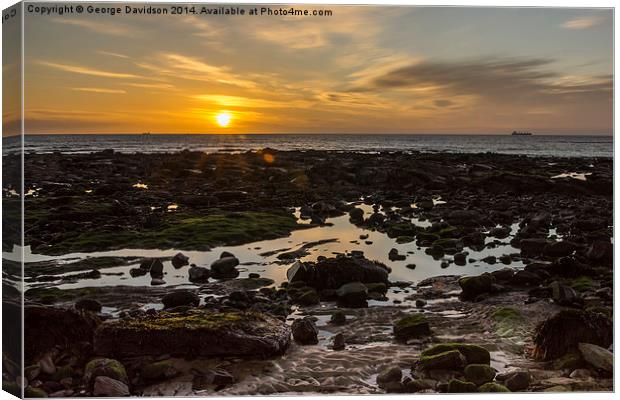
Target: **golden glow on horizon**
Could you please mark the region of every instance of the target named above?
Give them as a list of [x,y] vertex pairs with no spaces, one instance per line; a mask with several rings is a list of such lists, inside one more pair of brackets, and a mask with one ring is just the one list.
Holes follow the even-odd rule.
[[221,112],[215,116],[216,121],[219,126],[224,128],[228,126],[230,124],[232,117],[230,113],[226,112]]

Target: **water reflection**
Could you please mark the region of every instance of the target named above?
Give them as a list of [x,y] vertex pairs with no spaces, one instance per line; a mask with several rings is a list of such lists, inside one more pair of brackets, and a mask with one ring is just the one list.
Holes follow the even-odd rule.
[[[501,241],[491,238],[486,239],[487,243],[495,241],[495,247],[476,251],[466,248],[469,253],[467,259],[478,260],[460,267],[451,262],[447,267],[441,267],[442,261],[451,260],[451,255],[438,260],[427,254],[413,242],[407,243],[397,243],[396,238],[390,238],[384,233],[369,229],[359,228],[349,222],[348,214],[335,218],[328,218],[327,225],[292,232],[290,236],[278,239],[261,241],[239,246],[227,246],[215,248],[210,251],[181,251],[190,258],[190,262],[200,266],[209,266],[225,250],[237,256],[241,263],[239,267],[241,277],[247,277],[251,273],[257,273],[264,277],[273,279],[278,284],[286,279],[286,272],[290,264],[276,258],[279,253],[297,249],[305,244],[321,240],[322,243],[308,249],[308,254],[300,258],[303,261],[314,261],[320,256],[329,257],[352,251],[361,251],[368,259],[381,261],[392,269],[390,281],[409,281],[414,283],[426,278],[441,275],[475,275],[507,267],[501,263],[491,265],[480,260],[488,256],[498,256],[518,252],[515,248],[509,245],[510,237]],[[102,269],[100,279],[63,283],[57,286],[64,289],[70,288],[108,286],[114,285],[149,286],[151,279],[149,275],[134,278],[129,275],[129,269],[137,266],[137,264]],[[47,260],[62,260],[66,262],[95,257],[171,257],[180,250],[174,249],[163,250],[151,249],[123,249],[102,252],[66,254],[60,257],[43,256],[25,253],[27,262]],[[180,285],[184,287],[196,287],[188,281],[188,268],[175,269],[169,261],[164,261],[165,285]],[[393,248],[397,249],[399,253],[406,256],[405,260],[389,261],[388,252]],[[422,227],[429,226],[430,222],[411,217],[411,222]],[[373,212],[373,207],[368,205],[359,205],[367,216]],[[510,266],[520,268],[524,266],[521,261],[513,261]],[[514,235],[518,229],[518,224],[512,224],[510,236]],[[40,283],[30,283],[30,287],[43,285]],[[406,268],[410,264],[416,264],[415,269]],[[299,218],[299,209],[295,213]]]

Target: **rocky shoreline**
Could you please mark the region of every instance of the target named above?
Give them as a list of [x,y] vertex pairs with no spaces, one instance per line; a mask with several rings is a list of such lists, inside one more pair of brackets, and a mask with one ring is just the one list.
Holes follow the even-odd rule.
[[[26,239],[34,253],[54,255],[131,248],[181,250],[166,257],[98,257],[70,262],[54,259],[26,265],[26,313],[27,396],[187,395],[224,394],[477,392],[526,391],[608,391],[613,389],[612,317],[613,313],[613,160],[542,158],[489,154],[282,152],[267,149],[239,154],[118,154],[112,151],[81,155],[46,154],[26,156]],[[387,236],[401,247],[384,248],[385,260],[372,260],[361,250],[307,257],[314,250],[333,239],[321,236],[296,248],[254,251],[277,258],[287,277],[279,282],[255,272],[239,274],[246,267],[235,254],[225,251],[205,266],[182,253],[285,237],[296,230],[328,227],[333,219],[344,216],[355,228]],[[133,277],[148,276],[152,286],[89,285],[88,281],[105,281],[110,270]],[[405,269],[436,268],[436,277],[407,281],[394,279]],[[164,262],[184,277],[190,287],[163,286],[171,275]],[[475,263],[486,266],[488,272],[444,274]],[[428,265],[406,263],[413,253],[425,254]],[[372,249],[367,233],[354,240]],[[502,249],[499,255],[476,256],[492,249]],[[16,377],[5,374],[3,384],[9,387]],[[56,287],[70,282],[72,289]]]

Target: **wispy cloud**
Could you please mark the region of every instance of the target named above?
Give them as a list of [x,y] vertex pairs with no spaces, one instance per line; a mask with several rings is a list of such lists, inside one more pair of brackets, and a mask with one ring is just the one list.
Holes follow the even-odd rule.
[[139,76],[132,74],[113,72],[95,69],[88,67],[64,64],[45,61],[38,61],[39,64],[59,70],[73,73],[93,76],[109,78],[116,78],[125,79],[136,78],[140,78]]
[[95,33],[116,36],[134,36],[139,34],[139,31],[132,27],[117,23],[93,21],[92,19],[86,20],[71,18],[60,17],[58,18],[54,18],[53,21],[62,24],[75,26],[87,29]]
[[590,16],[586,17],[583,17],[572,19],[563,23],[561,26],[567,29],[576,29],[574,30],[587,29],[592,28],[601,24],[604,22],[605,18],[601,16]]
[[292,106],[288,103],[270,100],[255,98],[250,98],[239,96],[217,95],[195,95],[193,98],[215,104],[222,107],[260,108],[274,108]]
[[115,89],[98,88],[92,87],[78,87],[76,88],[72,88],[72,90],[77,91],[88,92],[106,94],[125,94],[126,92],[125,90]]
[[135,63],[140,67],[162,75],[171,76],[175,78],[179,78],[215,82],[228,85],[251,89],[257,87],[256,83],[232,72],[229,67],[212,65],[203,61],[198,58],[174,53],[160,53],[154,62],[150,63],[145,62]]
[[130,57],[126,55],[118,53],[106,51],[97,51],[97,53],[108,56],[125,59],[130,59]]

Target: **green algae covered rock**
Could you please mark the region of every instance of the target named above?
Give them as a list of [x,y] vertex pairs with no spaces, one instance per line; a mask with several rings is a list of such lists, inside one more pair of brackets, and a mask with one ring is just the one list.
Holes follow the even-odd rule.
[[480,392],[510,392],[510,390],[504,386],[498,383],[494,382],[488,382],[478,388],[479,393]]
[[128,377],[124,366],[117,360],[106,358],[96,358],[86,364],[84,372],[84,381],[90,384],[93,384],[95,378],[99,376],[105,376],[128,384]]
[[490,364],[490,355],[489,351],[478,345],[461,343],[442,343],[425,350],[422,352],[421,356],[429,356],[434,355],[448,351],[455,350],[459,351],[465,358],[468,364]]
[[430,327],[424,315],[420,313],[416,313],[404,317],[394,322],[393,329],[394,334],[397,340],[405,341],[409,339],[430,335]]
[[451,379],[448,385],[448,393],[472,393],[477,391],[477,386],[473,383],[469,382],[465,382],[457,379]]
[[197,356],[238,356],[269,357],[284,353],[289,345],[291,330],[285,323],[269,315],[258,312],[217,312],[194,309],[182,314],[163,311],[153,315],[148,315],[132,319],[123,319],[104,322],[95,332],[94,349],[97,355],[126,357],[150,355],[159,355],[163,353],[182,356],[188,355]]
[[466,362],[465,357],[457,350],[450,350],[438,354],[426,355],[423,354],[419,361],[421,367],[426,370],[438,369],[459,370],[465,366]]
[[496,372],[493,368],[486,364],[470,364],[465,367],[464,372],[465,377],[467,381],[471,382],[479,386],[488,382],[491,382],[495,378]]

